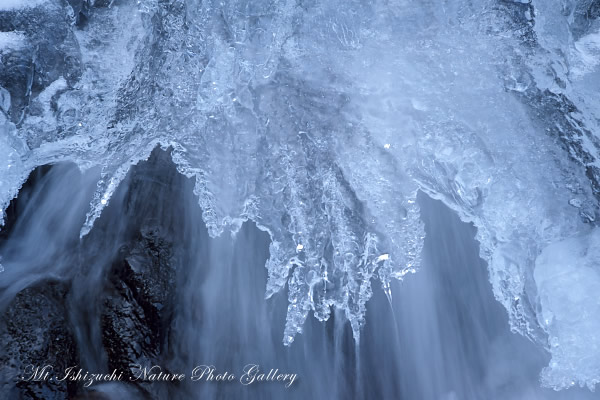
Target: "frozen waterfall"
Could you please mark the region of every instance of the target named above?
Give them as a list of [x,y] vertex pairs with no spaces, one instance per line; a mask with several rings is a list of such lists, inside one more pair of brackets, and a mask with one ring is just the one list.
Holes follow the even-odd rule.
[[[188,382],[175,388],[140,387],[156,398],[204,395],[215,398],[272,397],[453,399],[508,398],[592,398],[600,376],[600,234],[597,224],[600,193],[600,3],[595,0],[450,0],[411,2],[402,0],[252,0],[0,0],[0,225],[0,304],[3,332],[13,332],[7,315],[37,304],[61,304],[56,320],[79,364],[96,371],[135,363],[160,361],[173,370],[190,368],[199,356],[234,367],[250,359],[298,372],[301,390],[212,386],[200,388]],[[3,361],[16,359],[13,350],[5,350]],[[124,352],[114,350],[129,343],[141,343]]]

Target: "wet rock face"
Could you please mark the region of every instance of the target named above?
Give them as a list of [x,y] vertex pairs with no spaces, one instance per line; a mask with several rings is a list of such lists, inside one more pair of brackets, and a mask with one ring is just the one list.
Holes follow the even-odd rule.
[[78,389],[76,383],[64,381],[60,382],[53,380],[35,382],[20,380],[25,371],[30,372],[30,365],[40,366],[40,363],[54,366],[54,372],[63,371],[68,367],[78,364],[76,344],[67,320],[67,315],[64,304],[68,288],[64,283],[53,281],[46,281],[19,292],[0,320],[0,362],[3,366],[0,378],[2,397],[8,399],[65,399],[73,397]]
[[[127,381],[137,370],[131,367],[137,365],[148,367],[161,363],[168,339],[172,314],[175,283],[175,270],[172,266],[172,245],[162,237],[157,228],[144,228],[131,244],[123,247],[120,259],[113,264],[107,285],[103,293],[101,317],[102,344],[107,355],[109,372],[115,369],[124,372],[123,381]],[[20,291],[1,318],[0,344],[3,351],[0,360],[5,367],[0,375],[1,383],[0,393],[5,394],[11,399],[67,399],[76,396],[102,396],[98,393],[94,394],[96,387],[84,388],[80,382],[62,381],[24,382],[20,378],[30,365],[53,365],[55,373],[61,376],[66,368],[80,365],[77,346],[68,317],[67,300],[69,287],[65,284],[53,281],[46,281]],[[158,398],[168,388],[164,385],[138,383],[137,390],[149,398]],[[101,398],[114,398],[104,393]]]
[[[0,362],[8,368],[0,368],[0,399],[43,399],[100,398],[104,399],[171,398],[169,393],[176,388],[175,384],[129,382],[129,377],[138,372],[136,365],[147,367],[166,364],[169,358],[169,341],[173,316],[177,266],[182,264],[179,257],[181,246],[173,230],[181,221],[174,222],[179,212],[170,208],[160,208],[161,201],[147,202],[148,198],[173,198],[180,190],[185,179],[178,175],[173,164],[165,162],[167,155],[157,151],[151,159],[135,168],[127,185],[120,189],[130,212],[107,213],[98,225],[99,230],[91,233],[94,240],[80,242],[72,250],[83,257],[80,265],[72,265],[63,282],[52,280],[40,281],[20,291],[0,313]],[[122,381],[114,383],[97,382],[90,387],[84,387],[84,382],[22,382],[19,378],[30,364],[37,365],[43,364],[54,366],[54,374],[63,376],[66,368],[75,367],[94,372],[123,371]],[[56,166],[46,166],[35,170],[7,211],[7,224],[0,234],[0,246],[9,240],[20,217],[24,216],[28,207],[36,208],[31,193],[44,183],[44,177]],[[88,256],[92,258],[99,252],[96,245],[109,252],[103,255],[107,261],[101,268],[100,279],[92,284],[84,278],[88,275]],[[96,354],[104,354],[97,367],[86,365],[85,354],[89,354],[89,346],[100,349]],[[78,282],[82,281],[90,296],[82,298],[78,296]],[[81,305],[92,315],[87,319],[77,318]],[[97,339],[85,342],[93,331],[100,333]]]
[[[124,371],[123,381],[127,382],[138,370],[131,366],[139,365],[148,367],[162,363],[167,345],[172,317],[175,282],[175,270],[172,263],[172,245],[161,236],[158,228],[144,228],[131,243],[123,247],[119,259],[113,264],[108,281],[101,300],[101,320],[102,344],[107,355],[108,370]],[[5,394],[11,399],[68,399],[78,395],[84,398],[115,398],[108,394],[95,393],[98,387],[83,388],[82,382],[62,381],[25,382],[20,379],[24,371],[29,371],[28,366],[53,365],[55,373],[61,376],[66,368],[80,365],[77,346],[68,316],[67,302],[69,287],[63,282],[45,281],[19,292],[0,320],[0,344],[3,351],[0,360],[5,367],[0,376],[1,382],[0,393]],[[160,398],[169,388],[165,385],[145,383],[141,382],[130,388],[148,398]]]
[[123,249],[124,257],[113,265],[109,287],[106,292],[102,317],[103,344],[108,356],[109,371],[114,369],[125,371],[128,379],[135,371],[128,373],[132,365],[150,366],[158,364],[168,336],[172,312],[172,300],[174,293],[175,272],[171,262],[171,244],[161,237],[157,229],[144,228],[130,249]]

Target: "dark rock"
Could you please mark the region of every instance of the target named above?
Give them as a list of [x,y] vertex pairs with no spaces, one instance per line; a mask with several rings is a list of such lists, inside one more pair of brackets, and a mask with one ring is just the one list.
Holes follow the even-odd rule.
[[[117,369],[124,372],[127,380],[132,374],[131,367],[137,365],[148,367],[161,364],[161,355],[167,341],[172,314],[172,299],[174,295],[175,270],[172,266],[171,244],[161,236],[157,229],[145,228],[141,233],[125,257],[114,265],[110,281],[112,286],[107,290],[102,317],[103,342],[108,358],[109,370]],[[151,393],[162,389],[156,384],[140,384]]]
[[28,112],[29,101],[53,82],[62,76],[70,86],[80,79],[82,72],[81,54],[67,10],[67,6],[60,6],[60,3],[49,3],[43,6],[0,12],[0,32],[17,32],[26,38],[25,43],[17,49],[0,50],[0,85],[8,90],[11,95],[11,120],[18,124]]
[[0,358],[3,368],[0,374],[1,393],[5,399],[65,399],[73,397],[77,390],[77,383],[53,380],[37,381],[26,381],[21,379],[31,365],[36,366],[52,365],[55,374],[61,374],[67,367],[78,365],[76,345],[68,324],[64,302],[68,287],[64,283],[53,281],[45,281],[19,292],[0,320],[0,340],[2,351]]
[[[170,398],[177,384],[154,382],[128,383],[132,366],[150,367],[158,364],[168,373],[172,325],[177,272],[175,266],[180,265],[182,233],[174,234],[183,225],[181,211],[166,204],[184,193],[191,193],[193,183],[179,174],[167,153],[157,150],[147,162],[142,162],[131,171],[126,185],[121,186],[91,233],[82,241],[76,241],[70,251],[79,253],[82,258],[73,265],[73,274],[62,278],[72,280],[69,284],[52,281],[44,281],[21,291],[5,310],[0,310],[1,346],[6,350],[0,361],[9,367],[3,370],[0,398],[34,399],[101,398],[119,399],[126,398]],[[58,374],[71,365],[93,373],[109,373],[115,369],[124,374],[121,382],[97,382],[87,389],[82,383],[20,382],[16,378],[28,364],[51,364]],[[36,193],[43,186],[46,176],[54,171],[56,165],[37,168],[31,175],[7,210],[7,224],[0,234],[0,245],[17,230],[28,206],[36,208]],[[101,267],[92,261],[101,257]]]

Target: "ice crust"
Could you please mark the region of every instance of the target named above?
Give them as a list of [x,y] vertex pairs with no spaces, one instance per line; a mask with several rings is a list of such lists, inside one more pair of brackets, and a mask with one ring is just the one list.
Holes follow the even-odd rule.
[[32,8],[41,5],[51,0],[2,0],[0,3],[0,11],[16,10],[26,8]]
[[[543,384],[560,389],[576,383],[593,387],[600,377],[597,329],[600,323],[596,298],[600,285],[596,229],[597,197],[592,166],[598,167],[597,122],[599,57],[598,30],[581,22],[581,13],[591,2],[571,2],[562,9],[546,2],[447,1],[438,2],[372,1],[173,1],[114,2],[110,7],[88,7],[87,22],[79,27],[75,7],[65,7],[63,15],[72,20],[67,43],[79,58],[81,73],[77,76],[56,76],[39,91],[23,93],[32,111],[19,121],[7,89],[0,90],[0,208],[4,209],[35,166],[61,161],[73,161],[83,169],[100,166],[102,175],[81,235],[88,233],[131,166],[148,157],[154,147],[172,148],[172,157],[181,173],[196,180],[195,191],[211,236],[237,230],[244,220],[253,220],[271,236],[266,297],[287,288],[289,304],[283,343],[291,344],[310,312],[320,320],[328,320],[332,307],[344,310],[358,342],[374,280],[391,296],[389,281],[417,271],[424,234],[416,197],[419,190],[442,201],[479,229],[477,235],[496,298],[507,308],[512,328],[550,350],[553,361],[543,373]],[[32,33],[0,33],[0,54],[30,54],[40,38]],[[25,9],[30,18],[39,18],[36,9]],[[573,319],[574,308],[586,312]],[[581,357],[591,347],[596,355]]]
[[600,298],[594,294],[600,286],[600,271],[598,267],[600,256],[600,229],[596,228],[583,236],[569,238],[546,247],[537,258],[534,276],[537,284],[542,312],[537,316],[548,333],[552,357],[549,367],[542,372],[542,383],[560,388],[566,388],[576,384],[587,385],[591,390],[600,380],[597,371],[600,364],[600,320],[597,316],[600,312]]

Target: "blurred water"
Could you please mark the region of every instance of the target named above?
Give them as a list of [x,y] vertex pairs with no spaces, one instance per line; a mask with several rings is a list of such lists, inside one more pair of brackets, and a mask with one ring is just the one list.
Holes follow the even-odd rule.
[[186,389],[189,394],[201,394],[203,398],[305,398],[328,399],[338,398],[425,399],[590,399],[599,397],[586,390],[572,389],[562,392],[539,388],[538,373],[548,362],[548,355],[526,339],[509,331],[506,311],[493,297],[485,265],[479,258],[474,228],[462,222],[443,204],[422,195],[420,199],[427,231],[423,269],[417,274],[393,286],[393,300],[391,305],[381,290],[377,289],[369,305],[368,320],[357,355],[349,326],[338,313],[326,325],[309,318],[305,331],[289,349],[280,344],[281,328],[285,320],[285,295],[264,302],[263,297],[266,273],[262,267],[268,255],[268,236],[246,223],[233,242],[228,237],[213,241],[203,249],[194,273],[186,276],[189,287],[183,291],[182,312],[183,341],[178,351],[187,358],[188,367],[200,362],[216,365],[220,371],[238,371],[248,363],[255,363],[268,370],[272,368],[298,373],[300,378],[294,387],[286,390],[278,384],[259,384],[255,386],[190,384]]
[[[393,281],[391,302],[376,285],[359,345],[354,343],[350,326],[342,313],[335,312],[326,324],[309,317],[303,332],[290,347],[284,347],[281,340],[287,312],[287,293],[280,292],[268,300],[264,299],[267,271],[263,266],[269,255],[269,236],[251,223],[244,223],[236,234],[210,239],[193,191],[193,183],[179,175],[166,155],[156,151],[152,158],[133,169],[88,237],[79,243],[78,235],[97,177],[93,170],[83,176],[73,165],[57,165],[40,173],[34,183],[23,189],[15,208],[16,220],[3,234],[2,253],[6,270],[0,282],[0,309],[5,307],[16,292],[42,278],[52,276],[72,282],[68,299],[70,319],[77,341],[83,368],[93,371],[107,370],[107,357],[103,349],[99,309],[108,271],[123,245],[140,229],[152,226],[175,243],[177,284],[169,334],[160,357],[165,368],[188,373],[197,365],[214,365],[217,372],[233,372],[237,379],[230,383],[188,382],[161,391],[164,398],[274,399],[559,399],[591,399],[599,396],[576,387],[562,392],[539,388],[538,374],[548,361],[548,354],[526,339],[510,332],[505,309],[493,298],[485,264],[481,261],[473,227],[461,222],[456,215],[440,202],[421,194],[419,198],[427,234],[421,270],[401,283]],[[242,386],[238,380],[246,364],[258,364],[264,373],[276,368],[283,373],[299,374],[290,389],[275,381]],[[113,398],[123,398],[122,388],[106,385],[101,389]]]

